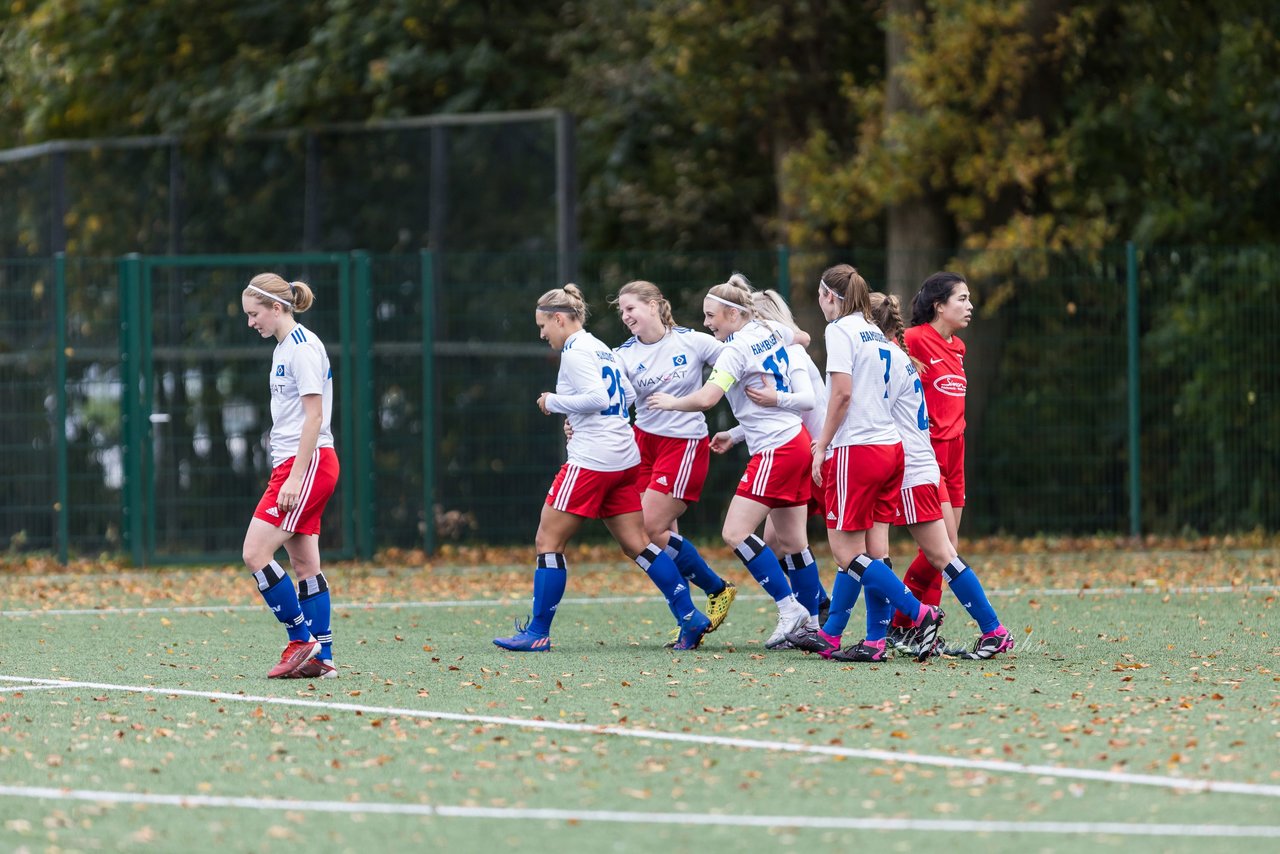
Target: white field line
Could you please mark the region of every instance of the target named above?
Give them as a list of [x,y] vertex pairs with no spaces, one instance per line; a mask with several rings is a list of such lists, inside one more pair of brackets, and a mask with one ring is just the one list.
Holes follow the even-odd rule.
[[469,714],[427,710],[173,688],[56,680],[0,675],[0,681],[48,685],[104,691],[119,691],[152,695],[194,697],[206,699],[424,719],[511,726],[537,730],[552,730],[592,735],[705,745],[764,751],[819,755],[992,772],[1148,786],[1184,791],[1239,794],[1280,798],[1280,785],[1258,784],[1028,764],[997,760],[968,759],[941,755],[903,753],[894,751],[674,732],[618,726]]
[[233,808],[272,811],[399,815],[450,818],[598,822],[623,824],[858,830],[988,833],[1094,834],[1155,837],[1164,836],[1256,838],[1280,838],[1280,826],[1157,824],[1102,822],[1022,822],[934,819],[855,818],[836,816],[756,815],[702,814],[558,809],[475,807],[407,803],[324,801],[200,795],[172,795],[0,785],[0,797],[120,804],[137,804],[191,808]]
[[[1017,588],[989,591],[988,597],[1106,596],[1166,594],[1177,595],[1198,595],[1270,593],[1280,592],[1280,585],[1250,585],[1246,586],[1192,586],[1172,588]],[[261,610],[261,603],[244,605],[120,607],[70,609],[33,609],[0,611],[0,617],[19,617],[208,613],[222,613]],[[333,604],[333,610],[381,610],[480,607],[505,607],[524,604],[526,599],[412,601],[408,602],[338,602]],[[656,601],[656,595],[568,598],[561,600],[561,604],[580,605],[642,604]],[[738,599],[744,601],[765,601],[768,597],[762,594],[740,595]]]

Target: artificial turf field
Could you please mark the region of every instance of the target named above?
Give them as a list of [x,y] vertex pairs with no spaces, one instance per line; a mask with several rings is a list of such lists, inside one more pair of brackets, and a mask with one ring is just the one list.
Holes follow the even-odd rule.
[[[763,650],[776,611],[739,567],[722,555],[716,562],[743,590],[726,623],[692,654],[663,650],[671,617],[638,570],[580,555],[554,627],[551,653],[510,654],[489,641],[527,611],[531,572],[523,566],[449,563],[394,569],[330,566],[338,680],[266,680],[284,639],[243,570],[0,571],[0,850],[303,851],[497,850],[626,851],[843,851],[865,846],[884,851],[1276,850],[1280,843],[1280,647],[1275,549],[1074,550],[1068,546],[967,554],[1020,645],[1014,653],[986,662],[896,659],[881,665],[843,665],[800,653]],[[977,636],[954,599],[944,593],[948,639]],[[861,603],[846,637],[860,635]]]

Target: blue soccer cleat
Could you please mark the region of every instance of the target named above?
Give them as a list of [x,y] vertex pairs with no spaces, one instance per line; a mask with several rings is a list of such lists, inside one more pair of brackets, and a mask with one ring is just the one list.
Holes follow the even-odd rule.
[[681,625],[678,638],[672,646],[673,650],[693,650],[697,648],[706,634],[712,631],[712,621],[705,615],[695,609]]
[[527,619],[523,625],[517,620],[515,624],[516,631],[514,635],[507,637],[494,638],[493,643],[502,648],[513,651],[539,652],[548,651],[551,647],[550,636],[529,631]]

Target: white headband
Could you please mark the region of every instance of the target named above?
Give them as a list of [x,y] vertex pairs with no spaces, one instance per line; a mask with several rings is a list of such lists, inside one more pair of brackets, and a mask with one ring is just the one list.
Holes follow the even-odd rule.
[[278,302],[286,306],[292,307],[293,303],[267,291],[251,284],[247,285],[247,289],[251,290]]
[[752,313],[752,309],[742,305],[722,298],[708,292],[707,297],[729,307],[735,308],[750,314]]
[[845,297],[837,293],[826,283],[824,279],[820,277],[820,285],[836,298],[841,301],[844,301]]

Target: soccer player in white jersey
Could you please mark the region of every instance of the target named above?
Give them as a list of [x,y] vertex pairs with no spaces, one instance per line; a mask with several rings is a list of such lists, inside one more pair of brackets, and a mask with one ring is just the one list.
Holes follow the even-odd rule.
[[[320,564],[319,538],[322,514],[337,484],[339,467],[330,426],[333,400],[332,373],[324,344],[314,332],[297,322],[296,314],[306,311],[314,302],[314,294],[305,282],[288,282],[272,272],[256,275],[241,294],[248,325],[263,337],[277,340],[269,376],[272,422],[270,437],[272,476],[248,526],[242,550],[243,560],[256,579],[261,595],[288,633],[288,642],[278,663],[268,671],[268,678],[333,678],[338,675],[333,661],[329,588]],[[273,556],[283,544],[297,577],[297,590]]]
[[[659,391],[649,397],[649,407],[665,411],[707,411],[725,397],[745,434],[751,459],[728,508],[722,531],[722,537],[778,606],[778,624],[764,645],[772,650],[787,645],[787,632],[804,625],[811,619],[807,608],[799,602],[773,550],[755,532],[767,518],[772,518],[779,545],[788,555],[807,551],[806,517],[810,490],[810,439],[797,412],[813,407],[815,395],[806,371],[790,359],[787,345],[795,339],[789,327],[773,328],[754,319],[751,287],[743,275],[735,273],[728,282],[711,288],[704,300],[704,324],[725,346],[708,381],[694,393],[679,398]],[[811,566],[793,577],[800,595],[807,601],[817,585],[817,567]],[[791,395],[792,408],[763,405],[754,398],[766,389]]]
[[646,536],[640,495],[636,487],[640,458],[628,416],[628,405],[635,393],[612,350],[583,328],[588,309],[580,289],[574,283],[544,293],[538,301],[534,314],[540,337],[562,355],[555,392],[542,392],[536,402],[543,414],[567,414],[572,431],[567,448],[567,461],[558,472],[545,501],[535,539],[536,557],[532,614],[523,625],[518,622],[513,636],[494,638],[494,644],[512,651],[541,652],[551,649],[550,627],[567,582],[565,551],[570,540],[588,518],[600,518],[624,552],[645,571],[664,596],[680,628],[676,649],[696,649],[710,625],[710,620],[694,606],[688,588],[672,558]]
[[[822,628],[804,628],[788,636],[794,645],[841,661],[872,662],[885,660],[885,635],[894,607],[911,616],[920,637],[921,661],[933,652],[944,615],[941,609],[920,604],[885,563],[868,552],[867,534],[877,517],[889,521],[895,517],[904,467],[903,445],[892,418],[888,385],[892,367],[892,352],[882,331],[870,322],[870,291],[864,279],[850,265],[838,265],[824,271],[819,284],[819,303],[829,323],[825,332],[829,399],[826,419],[814,449],[813,476],[824,487],[829,543],[838,565],[842,567],[833,586],[831,612]],[[863,586],[867,588],[867,636],[854,647],[842,649],[840,638]],[[827,447],[835,449],[831,459],[825,459]]]
[[657,390],[682,397],[703,385],[704,371],[714,364],[724,345],[709,334],[677,326],[669,303],[656,285],[647,281],[632,281],[623,286],[614,300],[623,323],[634,335],[614,351],[635,392],[635,437],[642,458],[636,487],[641,491],[646,535],[674,560],[683,577],[707,593],[706,613],[711,622],[708,634],[721,626],[737,593],[735,585],[721,578],[707,563],[691,540],[676,531],[677,520],[700,498],[709,468],[709,444],[706,420],[701,412],[663,411],[647,407],[648,396]]
[[[827,395],[822,374],[800,343],[799,337],[803,334],[796,323],[790,308],[780,293],[772,289],[753,293],[755,317],[775,327],[786,326],[797,334],[796,346],[787,348],[791,358],[805,368],[815,392],[815,406],[799,413],[810,438],[820,435],[826,412]],[[729,448],[745,439],[745,431],[740,424],[730,430],[719,433],[712,439],[712,451],[725,454]],[[819,572],[816,601],[800,601],[819,622],[825,620],[830,603],[829,595],[821,582]],[[797,554],[783,554],[781,561],[789,578],[796,571],[816,562],[810,549]],[[759,395],[759,401],[765,405],[792,405],[791,396],[765,388]],[[814,484],[808,505],[809,515],[821,518],[825,515],[821,488]],[[777,539],[771,518],[765,522],[764,541],[777,552]]]
[[[958,555],[949,535],[939,495],[940,469],[930,436],[930,422],[917,362],[907,356],[904,337],[904,327],[897,298],[873,292],[870,298],[872,320],[891,342],[891,372],[889,392],[893,417],[904,446],[905,465],[897,524],[905,524],[931,565],[940,566],[953,593],[978,625],[982,634],[972,648],[947,652],[968,659],[988,659],[1014,648],[1013,638],[1001,624],[975,572]],[[874,536],[868,536],[868,551],[881,556],[888,553],[888,524],[877,520]]]

